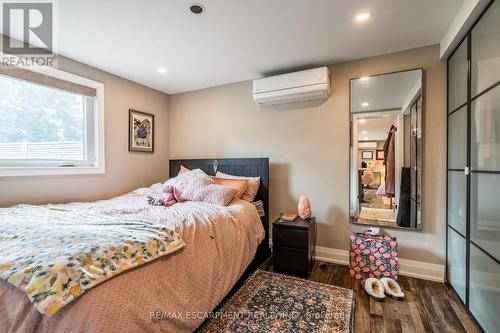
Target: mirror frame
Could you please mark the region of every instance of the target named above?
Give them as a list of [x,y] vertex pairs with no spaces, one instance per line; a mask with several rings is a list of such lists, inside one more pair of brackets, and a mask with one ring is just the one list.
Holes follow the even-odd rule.
[[[349,223],[355,225],[369,227],[386,228],[410,231],[423,231],[424,219],[424,211],[425,207],[424,203],[425,181],[425,147],[426,101],[425,70],[421,67],[413,68],[391,72],[387,72],[351,78],[349,81],[349,144],[349,204],[348,208],[349,214]],[[422,101],[421,120],[421,162],[422,168],[421,173],[420,204],[421,224],[415,228],[408,227],[379,225],[374,223],[359,222],[357,218],[351,216],[352,177],[353,155],[353,120],[351,111],[352,105],[352,81],[367,77],[377,77],[408,72],[417,71],[418,69],[421,73],[421,97]],[[371,111],[367,111],[368,114]]]

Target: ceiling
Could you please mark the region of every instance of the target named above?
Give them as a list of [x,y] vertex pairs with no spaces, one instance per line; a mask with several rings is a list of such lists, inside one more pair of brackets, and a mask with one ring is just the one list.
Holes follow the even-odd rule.
[[391,125],[395,125],[395,115],[392,113],[383,113],[382,115],[363,119],[362,121],[357,120],[358,141],[386,141],[388,133],[391,127]]
[[351,104],[351,112],[355,113],[359,112],[363,112],[400,109],[404,107],[406,103],[414,97],[416,92],[421,88],[421,82],[422,74],[421,70],[414,70],[402,72],[363,78],[361,79],[351,80],[351,88],[350,92]]
[[[179,0],[172,1],[160,0],[73,0],[57,2],[57,52],[62,55],[171,94],[257,78],[267,75],[383,54],[439,43],[463,0],[316,0],[313,5],[308,0],[195,0],[207,8],[202,15],[193,15],[188,8],[191,1]],[[373,15],[366,23],[355,23],[354,15],[368,11]],[[164,75],[156,72],[160,66],[168,71]]]

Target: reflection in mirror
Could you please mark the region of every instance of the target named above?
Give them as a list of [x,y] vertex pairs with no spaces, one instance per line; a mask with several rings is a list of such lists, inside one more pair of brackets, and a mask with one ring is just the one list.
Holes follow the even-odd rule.
[[350,85],[351,138],[350,210],[351,223],[390,227],[399,227],[421,229],[422,193],[422,181],[423,153],[422,148],[423,116],[422,93],[422,69],[382,75],[352,79]]

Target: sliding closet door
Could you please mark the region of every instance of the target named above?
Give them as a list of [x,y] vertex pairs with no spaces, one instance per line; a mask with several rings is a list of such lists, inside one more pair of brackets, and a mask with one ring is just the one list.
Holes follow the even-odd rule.
[[466,38],[456,50],[448,61],[448,171],[447,234],[447,274],[448,280],[463,302],[467,302],[467,290],[466,286],[467,274],[467,257],[466,253],[467,241],[467,190],[468,176],[465,171],[468,164],[468,108],[467,104],[468,96],[467,92],[468,88],[467,82],[468,74],[468,39]]
[[495,0],[470,31],[465,39],[448,61],[448,201],[447,232],[447,279],[481,326],[487,332],[497,332],[500,325],[500,132],[500,0]]
[[500,171],[500,1],[495,1],[471,31],[471,135],[470,140],[471,156],[470,227],[470,262],[469,309],[486,332],[498,331],[500,323]]

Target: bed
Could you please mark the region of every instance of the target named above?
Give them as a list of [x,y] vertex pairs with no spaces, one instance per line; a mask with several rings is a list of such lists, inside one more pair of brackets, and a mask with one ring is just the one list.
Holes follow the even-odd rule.
[[[147,188],[142,188],[112,199],[88,203],[74,203],[50,206],[58,209],[103,214],[109,216],[144,219],[170,227],[180,234],[186,246],[180,250],[133,269],[128,270],[94,287],[50,317],[44,316],[36,310],[23,291],[0,279],[0,332],[6,332],[176,332],[190,332],[196,329],[217,306],[233,290],[257,267],[270,256],[268,232],[269,216],[260,217],[252,204],[242,200],[235,200],[227,207],[217,206],[204,203],[186,202],[168,208],[148,205],[145,197],[161,192],[162,184],[154,184]],[[218,170],[232,175],[261,177],[261,184],[255,200],[262,200],[265,211],[269,211],[268,189],[269,185],[269,163],[267,158],[252,159],[198,159],[170,161],[170,177],[176,176],[182,165],[190,169],[199,168],[212,176]]]

